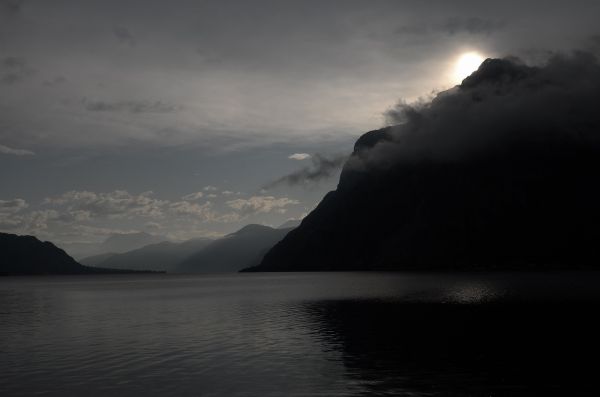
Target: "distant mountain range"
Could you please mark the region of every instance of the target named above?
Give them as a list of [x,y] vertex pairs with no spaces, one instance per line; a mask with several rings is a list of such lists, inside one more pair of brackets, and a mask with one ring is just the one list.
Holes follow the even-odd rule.
[[118,273],[126,273],[129,271],[83,266],[77,262],[64,251],[50,242],[43,242],[32,236],[21,236],[12,234],[0,233],[0,275],[33,275],[56,274],[95,274]]
[[88,266],[96,266],[120,269],[147,270],[151,270],[172,272],[177,265],[185,259],[201,250],[214,240],[203,238],[190,240],[180,243],[169,242],[167,241],[149,245],[123,253],[117,254],[113,253],[101,254],[81,259],[81,263]]
[[239,230],[224,237],[214,240],[203,238],[189,240],[181,243],[175,243],[166,241],[149,245],[123,253],[105,253],[84,258],[79,261],[86,266],[92,266],[117,269],[150,270],[182,273],[227,272],[235,272],[247,267],[257,265],[269,248],[279,241],[301,221],[291,220],[276,228],[253,224],[248,225]]
[[252,224],[246,226],[234,233],[228,235],[211,243],[179,264],[174,268],[175,272],[189,273],[210,272],[235,272],[247,267],[257,265],[268,250],[294,228],[289,227],[276,229],[266,226]]
[[163,236],[154,235],[143,232],[137,233],[117,233],[110,235],[107,239],[100,243],[64,243],[59,245],[77,260],[102,254],[110,254],[123,253],[143,247],[147,245],[159,243],[169,239]]

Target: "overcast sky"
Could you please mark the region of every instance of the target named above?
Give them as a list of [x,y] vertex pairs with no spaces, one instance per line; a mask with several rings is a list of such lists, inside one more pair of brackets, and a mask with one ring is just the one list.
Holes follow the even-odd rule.
[[600,47],[600,2],[596,1],[269,1],[121,1],[0,0],[0,231],[34,235],[57,242],[98,241],[113,232],[145,231],[179,239],[228,233],[250,222],[274,225],[302,216],[316,205],[325,192],[335,188],[337,172],[314,183],[272,184],[298,169],[311,166],[316,154],[332,159],[351,152],[354,141],[362,133],[387,124],[383,114],[400,100],[413,101],[459,83],[452,70],[460,54],[474,51],[488,57],[518,56],[530,63],[543,62],[550,52],[580,50],[597,51]]

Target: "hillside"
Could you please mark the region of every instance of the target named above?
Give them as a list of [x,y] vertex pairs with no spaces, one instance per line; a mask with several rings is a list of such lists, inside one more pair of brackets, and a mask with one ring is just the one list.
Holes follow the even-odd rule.
[[263,256],[272,246],[283,238],[293,228],[277,229],[260,225],[251,224],[246,226],[234,233],[228,235],[211,243],[202,250],[179,264],[174,271],[185,273],[224,272],[235,272],[249,266],[253,266],[259,263]]
[[167,242],[167,241],[155,244],[151,244],[131,251],[119,254],[105,254],[82,259],[81,263],[85,265],[117,269],[165,271],[169,272],[173,271],[175,266],[190,256],[198,252],[208,245],[213,240],[204,238],[199,238],[179,243]]
[[357,141],[352,155],[344,167],[337,189],[327,194],[318,206],[300,225],[269,251],[255,271],[387,270],[426,269],[451,270],[597,268],[600,258],[597,241],[600,237],[600,189],[595,181],[600,170],[600,116],[596,109],[600,99],[600,66],[595,58],[579,55],[569,58],[555,58],[544,67],[528,67],[514,60],[489,59],[459,86],[438,95],[431,103],[415,106],[401,105],[394,116],[402,123],[383,129],[368,132]]

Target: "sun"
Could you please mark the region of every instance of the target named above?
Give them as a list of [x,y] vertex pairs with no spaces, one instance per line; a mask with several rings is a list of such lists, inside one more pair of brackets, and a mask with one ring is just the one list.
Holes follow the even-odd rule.
[[471,74],[478,69],[481,64],[486,58],[480,54],[476,52],[469,52],[461,55],[456,62],[454,72],[454,77],[457,82],[461,82],[465,78]]

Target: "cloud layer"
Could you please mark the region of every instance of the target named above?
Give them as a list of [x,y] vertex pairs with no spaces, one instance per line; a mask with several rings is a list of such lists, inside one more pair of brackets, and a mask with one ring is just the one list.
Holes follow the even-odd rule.
[[366,167],[385,167],[400,162],[429,160],[434,161],[461,161],[473,156],[485,156],[501,153],[513,147],[527,147],[531,154],[566,145],[585,146],[600,144],[600,114],[597,110],[597,105],[600,101],[600,66],[596,57],[588,53],[577,52],[571,55],[557,55],[541,66],[529,66],[515,58],[487,59],[477,71],[463,81],[461,85],[439,94],[430,102],[407,104],[403,102],[387,113],[392,126],[384,131],[364,136],[356,145],[356,154],[348,164],[347,169]]
[[0,144],[0,154],[6,154],[20,156],[25,156],[32,155],[36,154],[32,151],[23,149],[17,149],[13,148]]
[[46,238],[50,236],[57,241],[79,241],[96,240],[112,233],[130,232],[142,230],[159,231],[175,239],[183,239],[220,234],[214,230],[219,225],[228,225],[224,231],[230,232],[250,221],[258,221],[256,215],[285,215],[289,208],[297,206],[300,201],[286,197],[264,196],[252,196],[229,200],[232,192],[226,191],[216,194],[218,189],[208,185],[210,191],[215,192],[207,196],[200,192],[190,193],[179,200],[159,199],[151,192],[136,194],[123,190],[109,192],[69,191],[57,196],[46,198],[39,208],[31,209],[30,204],[20,198],[9,200],[0,200],[0,231],[22,234],[33,234]]

